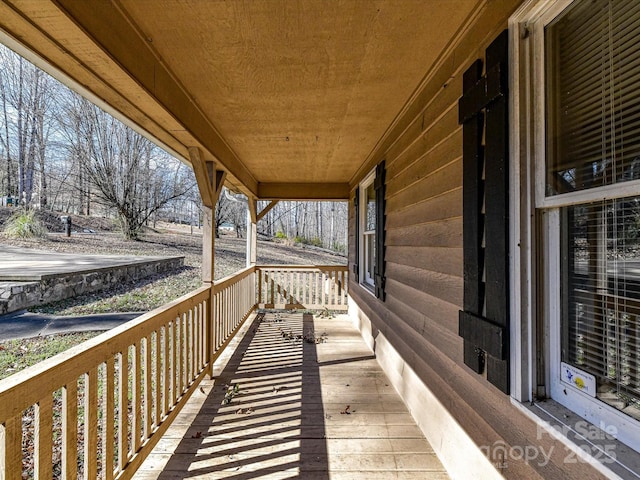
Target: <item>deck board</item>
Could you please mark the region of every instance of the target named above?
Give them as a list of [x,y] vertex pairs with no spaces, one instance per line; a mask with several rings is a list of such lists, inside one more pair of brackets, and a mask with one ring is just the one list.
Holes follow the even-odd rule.
[[[254,320],[215,381],[204,382],[134,477],[139,480],[188,478],[193,479],[276,479],[299,478],[314,480],[447,479],[448,475],[370,351],[346,315],[328,319],[297,313],[267,314],[264,318]],[[227,405],[223,403],[229,385],[238,384],[239,390]],[[325,338],[321,343],[310,343],[295,336]],[[294,337],[293,341],[286,338],[289,331]]]

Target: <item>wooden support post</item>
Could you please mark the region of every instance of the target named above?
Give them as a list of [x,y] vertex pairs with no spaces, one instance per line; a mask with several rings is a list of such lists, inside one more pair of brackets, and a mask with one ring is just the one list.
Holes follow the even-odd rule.
[[198,147],[189,147],[189,153],[190,157],[203,203],[203,255],[202,274],[203,282],[212,284],[214,281],[214,249],[215,227],[214,210],[225,180],[226,172],[221,170],[217,170],[215,162],[204,159]]
[[[202,268],[202,278],[203,282],[212,286],[207,315],[208,333],[206,341],[208,356],[207,360],[210,364],[212,356],[215,351],[215,345],[211,345],[213,338],[212,332],[214,332],[216,320],[212,306],[214,302],[213,284],[215,279],[214,255],[215,241],[215,208],[223,187],[226,176],[226,172],[216,169],[216,163],[203,158],[198,147],[190,147],[189,152],[191,160],[203,203],[203,245]],[[209,375],[212,375],[212,365],[209,364]]]
[[246,246],[246,266],[248,267],[256,265],[257,259],[257,201],[250,197],[248,200],[247,222],[246,239],[247,239]]
[[206,283],[213,283],[214,279],[214,243],[215,233],[214,212],[213,208],[203,205],[203,216],[202,227],[203,231],[202,274],[202,280]]
[[248,267],[257,265],[257,222],[261,220],[278,202],[278,200],[271,201],[263,210],[258,213],[257,208],[257,200],[253,198],[248,198],[247,231],[246,266]]

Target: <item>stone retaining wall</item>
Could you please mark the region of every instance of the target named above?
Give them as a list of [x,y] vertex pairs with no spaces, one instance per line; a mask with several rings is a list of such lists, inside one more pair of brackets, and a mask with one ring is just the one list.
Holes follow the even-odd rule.
[[182,267],[184,263],[184,256],[104,268],[90,271],[44,276],[41,281],[19,282],[0,282],[0,314],[4,314],[38,305],[49,303],[91,292],[95,292],[114,285],[133,282],[149,276],[173,271]]

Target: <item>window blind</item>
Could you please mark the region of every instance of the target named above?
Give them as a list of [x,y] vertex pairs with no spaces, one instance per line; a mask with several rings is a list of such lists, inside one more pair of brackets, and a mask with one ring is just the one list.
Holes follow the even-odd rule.
[[[577,2],[558,19],[545,28],[546,69],[547,135],[546,195],[555,195],[640,179],[640,41],[640,2],[620,0],[586,0]],[[635,418],[640,418],[640,389],[638,340],[640,335],[640,197],[637,192],[631,197],[561,207],[560,243],[562,250],[561,275],[561,315],[562,361],[593,375],[596,380],[596,397]]]
[[560,18],[546,27],[545,36],[547,83],[547,108],[552,114],[547,116],[547,196],[632,180],[640,178],[640,63],[640,2],[621,0],[586,0],[578,2]]
[[562,360],[595,376],[597,383],[597,397],[630,415],[640,419],[640,378],[638,370],[640,359],[639,343],[640,337],[640,196],[562,208],[562,238],[566,239],[563,255],[563,271]]

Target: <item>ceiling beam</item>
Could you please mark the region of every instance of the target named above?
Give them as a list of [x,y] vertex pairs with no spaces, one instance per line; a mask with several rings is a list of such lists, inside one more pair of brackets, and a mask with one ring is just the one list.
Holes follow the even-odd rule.
[[349,183],[258,183],[258,199],[263,200],[349,200]]

